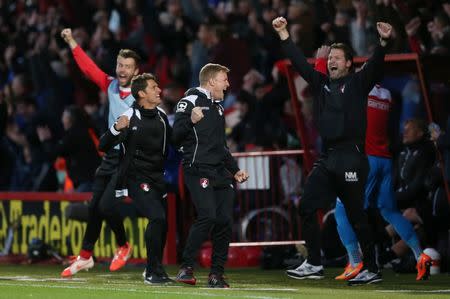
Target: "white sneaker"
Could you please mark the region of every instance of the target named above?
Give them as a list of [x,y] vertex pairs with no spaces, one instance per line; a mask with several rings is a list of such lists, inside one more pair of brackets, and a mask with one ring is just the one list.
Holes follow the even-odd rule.
[[381,274],[379,273],[370,272],[366,269],[361,272],[354,278],[349,280],[348,283],[349,286],[360,285],[371,284],[381,282],[382,280]]
[[94,262],[92,256],[88,259],[81,258],[79,255],[72,263],[70,266],[65,269],[64,270],[61,274],[62,277],[70,277],[74,275],[81,270],[85,270],[87,271],[94,266]]
[[324,277],[323,265],[317,266],[316,266],[309,264],[306,259],[300,266],[295,269],[290,270],[286,270],[287,277],[288,276],[292,278],[301,280],[302,279],[323,279]]

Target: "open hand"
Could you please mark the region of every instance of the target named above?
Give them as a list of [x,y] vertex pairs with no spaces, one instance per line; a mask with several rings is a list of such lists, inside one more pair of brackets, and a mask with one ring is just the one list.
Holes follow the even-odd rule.
[[316,55],[316,59],[320,59],[323,58],[327,59],[330,52],[330,46],[324,45],[323,45],[319,48],[318,49]]
[[392,34],[392,26],[388,23],[381,22],[377,22],[377,30],[381,38],[385,40],[390,39]]

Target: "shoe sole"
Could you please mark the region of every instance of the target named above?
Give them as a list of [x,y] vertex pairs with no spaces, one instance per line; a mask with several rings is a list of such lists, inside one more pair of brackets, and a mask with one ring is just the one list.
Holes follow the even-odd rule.
[[195,279],[185,280],[180,279],[176,279],[176,282],[187,284],[192,285],[196,285],[196,281]]
[[88,268],[78,270],[77,272],[66,276],[62,275],[64,274],[62,272],[60,276],[63,278],[70,278],[74,276],[78,273],[82,271],[86,271],[87,272],[91,269],[93,268],[93,266]]
[[168,285],[174,283],[172,282],[149,282],[144,280],[144,284],[151,285]]
[[426,271],[424,275],[420,278],[416,278],[417,281],[426,280],[428,280],[430,275],[430,268],[432,263],[431,262],[427,262],[425,266],[426,267]]
[[380,279],[376,279],[368,282],[348,282],[348,285],[351,286],[357,286],[373,284],[377,283],[382,282],[383,279],[381,277]]
[[121,265],[120,266],[116,268],[111,268],[110,266],[109,270],[112,272],[115,272],[123,268],[126,264],[126,261],[125,264]]
[[359,273],[358,271],[358,273],[349,275],[347,276],[341,276],[335,277],[335,280],[342,280],[347,281],[352,279],[356,277]]
[[291,278],[299,280],[310,279],[315,280],[319,280],[324,278],[324,276],[313,275],[305,276],[296,276],[292,274],[288,273],[286,273],[287,276]]

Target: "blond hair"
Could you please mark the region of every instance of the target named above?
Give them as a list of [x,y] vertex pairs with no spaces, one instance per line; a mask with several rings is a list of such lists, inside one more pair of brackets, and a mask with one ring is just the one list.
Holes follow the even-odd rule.
[[217,73],[222,72],[228,73],[230,70],[226,67],[219,64],[218,64],[209,63],[202,67],[200,71],[199,76],[199,81],[201,86],[204,86],[210,79],[214,78]]

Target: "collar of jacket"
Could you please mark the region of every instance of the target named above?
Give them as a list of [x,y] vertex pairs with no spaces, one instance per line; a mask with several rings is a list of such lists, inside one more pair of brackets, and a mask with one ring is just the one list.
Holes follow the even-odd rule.
[[201,87],[196,87],[196,89],[207,96],[207,98],[213,101],[211,94],[211,92]]
[[153,117],[157,115],[158,111],[158,109],[156,107],[152,109],[146,109],[139,105],[138,105],[136,101],[133,105],[133,108],[137,109],[140,113],[142,116],[149,117]]
[[224,101],[222,100],[216,100],[212,98],[211,93],[211,92],[201,87],[197,87],[196,89],[207,96],[207,98],[211,100],[214,103],[218,104],[222,105],[220,104]]

